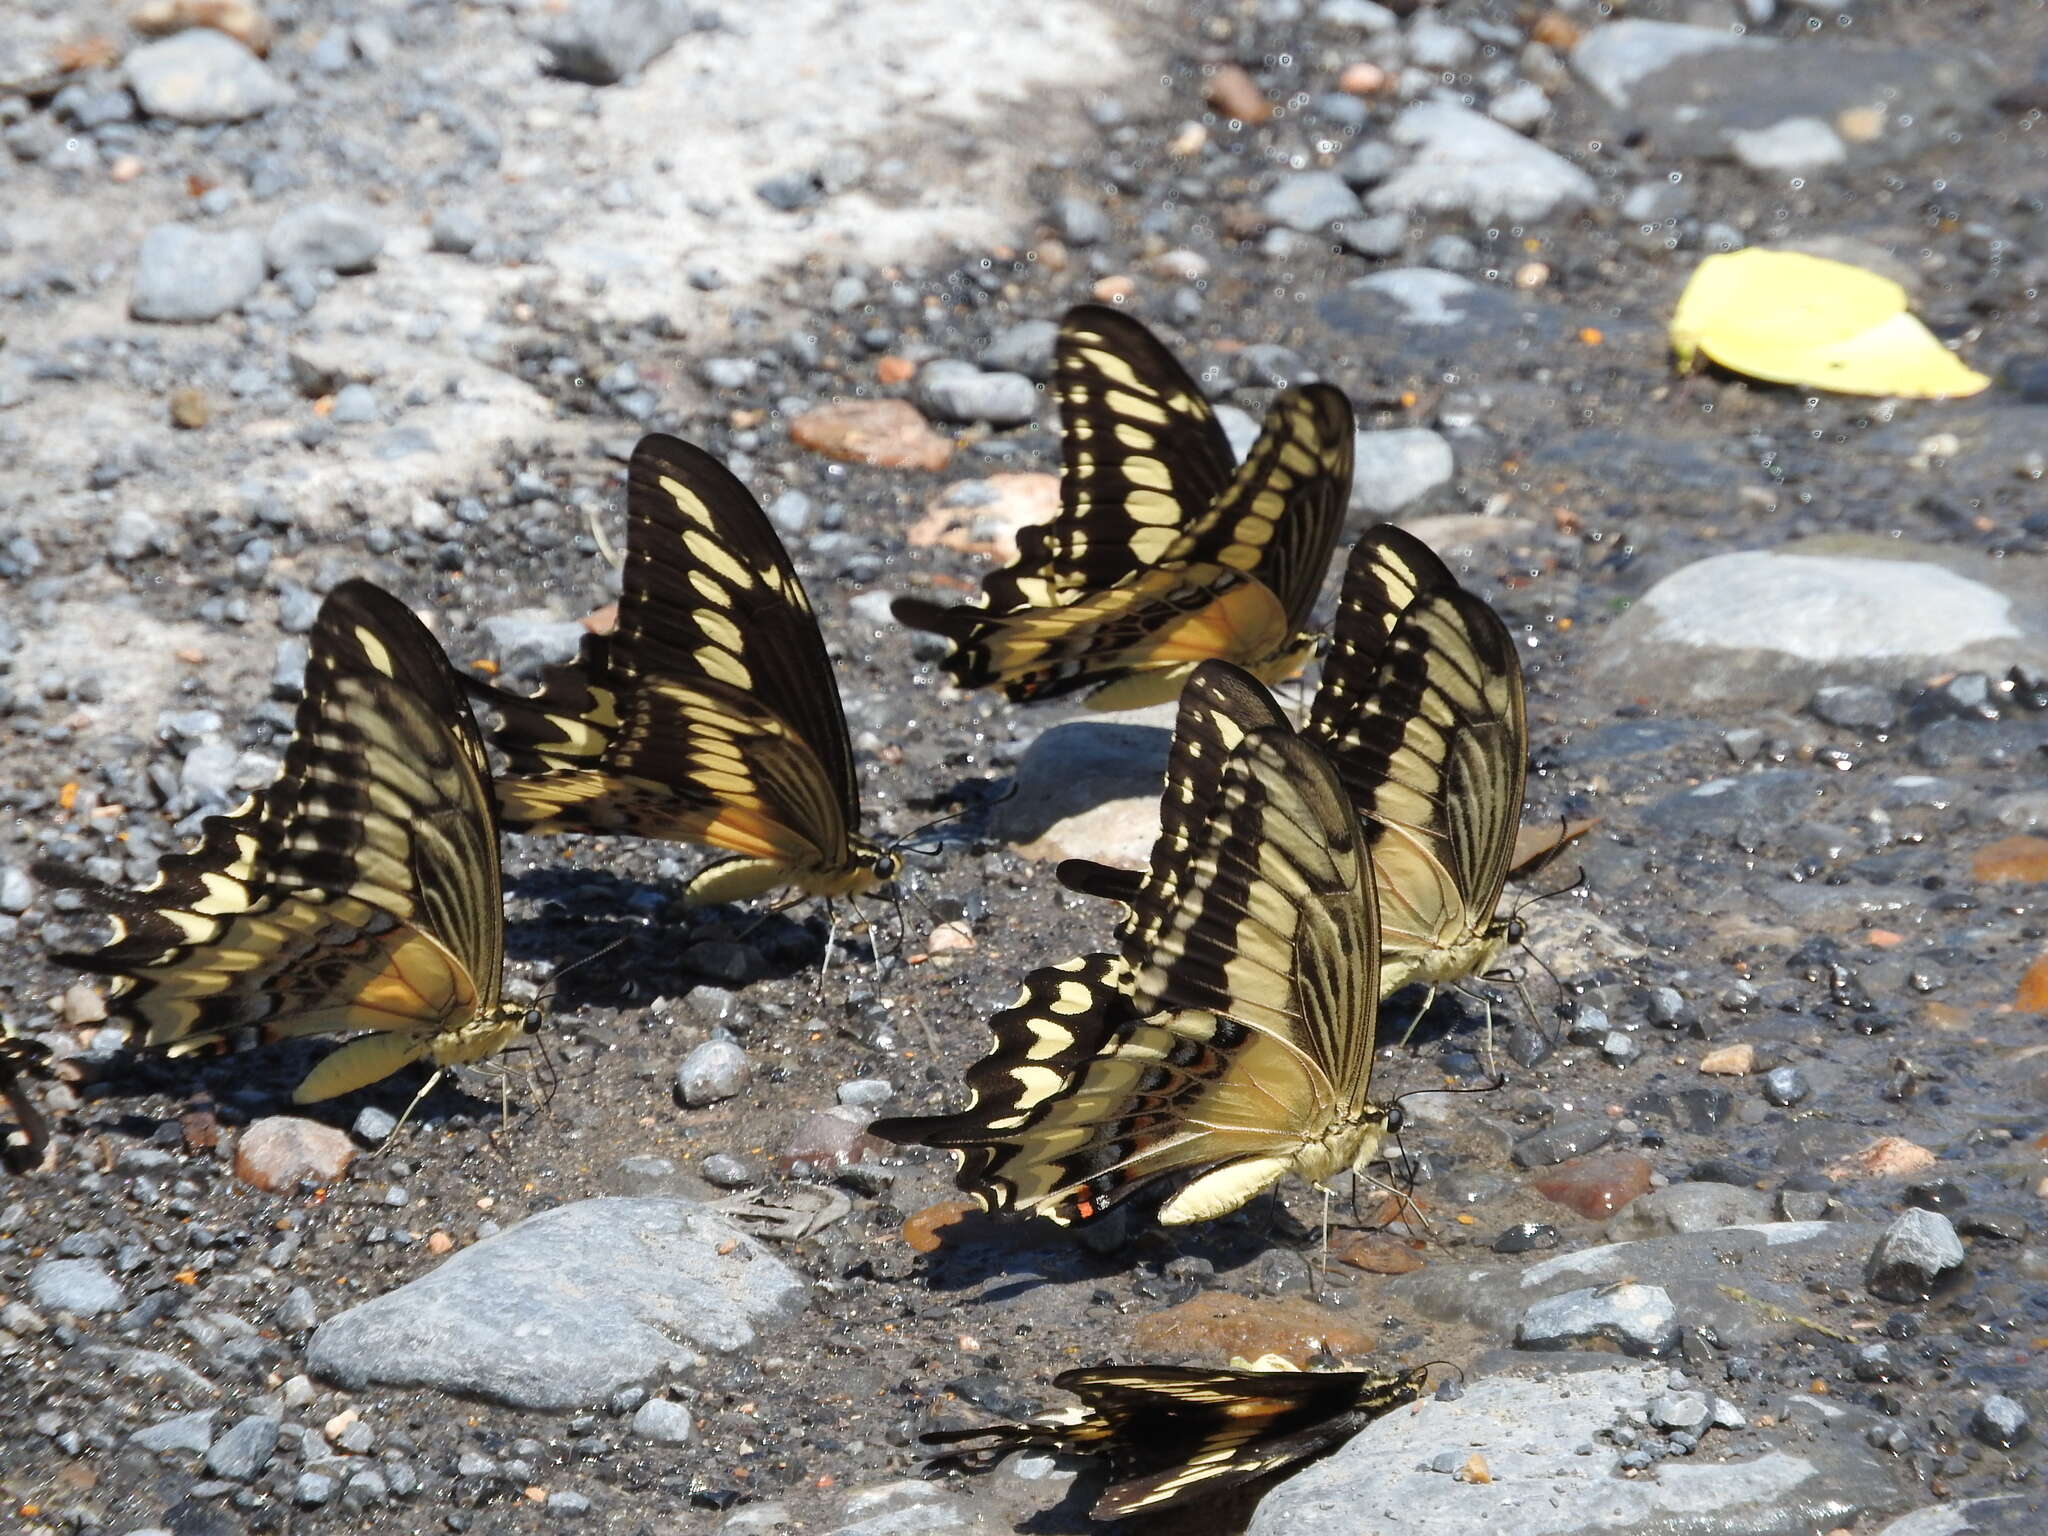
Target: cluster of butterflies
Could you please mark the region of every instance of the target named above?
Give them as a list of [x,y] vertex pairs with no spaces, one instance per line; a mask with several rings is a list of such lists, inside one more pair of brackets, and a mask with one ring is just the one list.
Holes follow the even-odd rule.
[[[1150,331],[1118,311],[1086,305],[1065,316],[1055,355],[1064,465],[1061,512],[1019,535],[1017,562],[987,576],[980,605],[894,604],[901,622],[948,637],[950,677],[1024,702],[1087,690],[1104,709],[1180,698],[1150,868],[1130,871],[1069,859],[1056,872],[1067,887],[1119,903],[1114,949],[1033,971],[968,1079],[973,1098],[957,1113],[878,1120],[877,1135],[956,1152],[959,1184],[986,1207],[1084,1223],[1165,1181],[1164,1223],[1199,1221],[1232,1211],[1291,1172],[1315,1182],[1370,1163],[1397,1116],[1368,1097],[1380,1000],[1408,982],[1447,983],[1488,970],[1511,933],[1496,911],[1513,858],[1528,747],[1522,678],[1508,629],[1424,544],[1390,524],[1371,528],[1351,550],[1318,689],[1298,730],[1264,686],[1297,674],[1320,644],[1308,627],[1350,498],[1354,420],[1343,392],[1319,383],[1281,391],[1241,466],[1199,387]],[[539,1008],[504,997],[499,830],[670,838],[726,851],[685,888],[690,903],[736,902],[780,889],[827,899],[873,893],[900,873],[900,855],[864,833],[852,751],[823,634],[787,553],[754,497],[704,450],[655,434],[637,445],[627,479],[628,536],[617,622],[522,698],[460,672],[404,603],[360,579],[334,588],[311,630],[304,692],[280,775],[131,892],[46,861],[37,871],[66,907],[110,926],[97,948],[57,958],[114,979],[109,1000],[148,1047],[174,1054],[310,1035],[348,1036],[297,1085],[300,1103],[352,1092],[420,1061],[440,1072],[491,1056],[542,1024]],[[1061,1376],[1090,1408],[986,1431],[997,1442],[1110,1448],[1117,1477],[1098,1513],[1155,1508],[1306,1455],[1420,1389],[1421,1373],[1201,1371],[1137,1365]],[[31,1138],[44,1134],[17,1081],[39,1063],[25,1041],[0,1075]],[[470,698],[497,711],[497,776]]]

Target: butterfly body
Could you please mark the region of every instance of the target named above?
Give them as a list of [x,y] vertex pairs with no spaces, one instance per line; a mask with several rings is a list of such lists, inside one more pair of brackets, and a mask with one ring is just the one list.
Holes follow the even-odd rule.
[[1348,502],[1353,446],[1352,410],[1340,390],[1320,384],[1284,390],[1269,409],[1260,437],[1240,467],[1200,387],[1145,327],[1117,311],[1084,304],[1063,320],[1055,357],[1064,464],[1059,515],[1019,533],[1017,562],[985,578],[984,605],[947,607],[901,598],[891,609],[905,624],[942,635],[953,643],[944,668],[962,688],[999,687],[1014,701],[1040,700],[1092,689],[1091,707],[1122,710],[1173,698],[1200,661],[1226,658],[1268,683],[1292,677],[1311,659],[1316,641],[1305,625]]
[[866,894],[895,878],[898,857],[861,834],[858,786],[832,665],[807,596],[780,539],[752,495],[709,453],[656,433],[637,444],[629,469],[627,554],[616,630],[586,637],[575,665],[547,668],[541,693],[527,699],[472,683],[503,718],[495,738],[511,763],[497,790],[506,826],[533,833],[622,834],[710,845],[733,856],[701,872],[684,891],[691,905],[741,900],[785,886],[821,898]]
[[1061,1222],[1086,1221],[1161,1180],[1180,1184],[1158,1213],[1166,1225],[1210,1219],[1236,1209],[1291,1172],[1313,1181],[1372,1161],[1389,1121],[1368,1096],[1377,1004],[1378,921],[1366,838],[1332,765],[1291,729],[1267,692],[1240,669],[1213,660],[1198,667],[1183,693],[1151,868],[1141,875],[1071,860],[1059,866],[1062,882],[1095,893],[1110,885],[1129,906],[1118,955],[1089,955],[1031,972],[1016,1003],[990,1020],[996,1047],[966,1075],[973,1098],[958,1114],[877,1120],[876,1135],[956,1152],[959,1184],[990,1209],[1035,1212]]
[[305,692],[279,779],[226,815],[207,818],[197,848],[163,858],[151,883],[132,893],[105,887],[57,864],[39,866],[46,882],[80,891],[86,909],[106,919],[111,936],[94,951],[57,957],[115,978],[108,1000],[139,1026],[143,1045],[178,1057],[227,1044],[246,1030],[266,1041],[330,1033],[357,1035],[321,1060],[294,1093],[299,1103],[329,1098],[373,1083],[420,1059],[443,1067],[484,1059],[539,1023],[531,1007],[502,999],[503,921],[497,841],[484,748],[458,679],[434,639],[401,602],[358,580],[330,593],[310,636]]
[[928,1432],[922,1440],[974,1465],[986,1465],[1013,1449],[1031,1447],[1108,1456],[1111,1481],[1092,1511],[1103,1520],[1169,1508],[1244,1483],[1332,1448],[1378,1417],[1420,1396],[1426,1377],[1426,1366],[1393,1373],[1378,1371],[1311,1372],[1132,1365],[1069,1370],[1056,1377],[1053,1385],[1078,1397],[1081,1405],[1055,1409],[1016,1423],[999,1423],[976,1430]]

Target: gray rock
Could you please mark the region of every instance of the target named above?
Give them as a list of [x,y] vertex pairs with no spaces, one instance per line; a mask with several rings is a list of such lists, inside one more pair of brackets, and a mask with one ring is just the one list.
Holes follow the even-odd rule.
[[1670,65],[1696,62],[1699,55],[1738,50],[1749,63],[1758,51],[1774,46],[1769,42],[1736,34],[1724,28],[1625,18],[1589,31],[1570,54],[1571,69],[1613,107],[1630,107],[1638,87]]
[[1551,1297],[1529,1306],[1515,1332],[1516,1347],[1531,1349],[1564,1349],[1601,1340],[1618,1346],[1625,1355],[1661,1356],[1675,1349],[1681,1337],[1676,1309],[1668,1293],[1659,1286],[1625,1283],[1615,1286],[1580,1289]]
[[261,242],[251,230],[206,231],[184,224],[163,224],[148,231],[140,245],[128,312],[138,320],[178,323],[202,323],[239,308],[261,289],[265,270]]
[[1865,682],[1894,687],[1939,672],[1978,670],[2001,674],[2015,663],[2038,664],[2048,653],[2048,625],[2038,598],[2019,603],[2004,591],[1906,549],[1896,559],[1838,552],[1833,540],[1819,553],[1800,546],[1717,555],[1684,567],[1658,581],[1610,627],[1593,662],[1593,678],[1610,683],[1625,677],[1633,696],[1676,707],[1737,703],[1794,706],[1807,702],[1821,683]]
[[804,1307],[804,1281],[772,1255],[691,1200],[600,1197],[543,1212],[457,1253],[430,1274],[328,1320],[313,1336],[306,1356],[312,1373],[356,1391],[369,1384],[423,1386],[517,1407],[553,1410],[600,1406],[627,1385],[650,1386],[696,1359],[695,1349],[737,1352],[752,1348],[761,1331],[790,1321]]
[[1573,66],[1624,112],[1627,124],[1661,159],[1733,158],[1769,173],[1784,174],[1841,163],[1863,166],[1894,162],[1984,125],[1996,84],[1988,60],[1974,49],[1872,47],[1823,39],[1790,47],[1717,29],[1625,20],[1592,32],[1573,54]]
[[1487,115],[1508,127],[1525,133],[1537,127],[1551,115],[1551,101],[1542,88],[1529,81],[1519,81],[1507,90],[1493,97],[1487,108]]
[[1949,1219],[1940,1213],[1916,1207],[1907,1209],[1888,1226],[1875,1244],[1865,1269],[1865,1282],[1874,1295],[1888,1301],[1906,1303],[1922,1302],[1966,1260],[1965,1250]]
[[1317,9],[1318,18],[1326,25],[1338,28],[1352,28],[1374,35],[1394,30],[1399,26],[1398,13],[1374,0],[1325,0]]
[[676,1071],[676,1090],[683,1103],[690,1107],[700,1107],[734,1097],[744,1089],[750,1079],[750,1065],[743,1048],[733,1039],[714,1037],[695,1046],[686,1055]]
[[[993,833],[1038,858],[1088,857],[1128,867],[1144,866],[1159,830],[1158,794],[1172,732],[1160,725],[1126,723],[1128,716],[1115,723],[1091,720],[1069,721],[1044,732],[1027,748],[1014,773],[1015,792],[995,807]],[[1158,712],[1163,723],[1171,718],[1169,705]]]
[[329,420],[338,425],[362,425],[376,422],[380,415],[378,396],[370,386],[362,383],[348,383],[336,393]]
[[1388,131],[1394,142],[1413,146],[1414,154],[1407,165],[1368,194],[1365,205],[1373,212],[1433,213],[1462,212],[1482,226],[1499,221],[1530,223],[1592,204],[1598,191],[1590,177],[1566,160],[1502,124],[1470,109],[1442,102],[1421,102],[1404,109]]
[[577,621],[556,619],[540,609],[523,609],[486,618],[481,626],[491,648],[500,661],[502,672],[517,675],[545,665],[566,663],[575,660],[587,631]]
[[1768,1103],[1781,1108],[1795,1106],[1810,1095],[1811,1088],[1805,1077],[1796,1067],[1782,1066],[1771,1070],[1763,1075],[1761,1088]]
[[968,1536],[988,1529],[965,1505],[934,1484],[916,1479],[904,1479],[853,1490],[846,1498],[844,1512],[851,1521],[834,1527],[826,1536]]
[[1253,343],[1243,347],[1231,361],[1231,374],[1240,384],[1259,389],[1278,389],[1314,378],[1304,358],[1290,347],[1272,343]]
[[1023,373],[985,372],[970,362],[943,359],[926,364],[918,373],[913,392],[917,404],[929,417],[946,422],[985,422],[998,427],[1021,425],[1036,419],[1040,398],[1038,388]]
[[246,1417],[232,1426],[215,1441],[206,1455],[204,1465],[214,1476],[243,1483],[254,1477],[270,1461],[282,1430],[279,1418],[258,1414]]
[[1302,171],[1284,174],[1261,201],[1261,213],[1270,223],[1306,234],[1319,234],[1331,226],[1359,217],[1362,211],[1357,196],[1339,173],[1332,171]]
[[120,511],[109,534],[107,547],[109,556],[115,560],[131,561],[152,553],[159,553],[170,547],[172,536],[156,518],[142,509],[130,507]]
[[1340,237],[1344,246],[1356,254],[1372,259],[1387,259],[1399,254],[1405,245],[1411,222],[1406,214],[1390,213],[1372,216],[1347,223]]
[[1054,206],[1052,222],[1060,237],[1070,246],[1083,247],[1097,244],[1110,237],[1112,226],[1108,216],[1098,204],[1086,198],[1071,195],[1061,197]]
[[337,1479],[326,1472],[315,1470],[308,1470],[301,1473],[294,1483],[293,1492],[294,1501],[302,1508],[318,1508],[328,1503],[335,1497],[339,1487]]
[[68,1312],[81,1317],[122,1310],[127,1306],[127,1293],[99,1261],[81,1258],[47,1258],[38,1263],[28,1277],[28,1294],[34,1304],[48,1311]]
[[1352,290],[1382,296],[1398,306],[1406,323],[1420,327],[1455,326],[1466,317],[1465,302],[1480,291],[1475,281],[1452,273],[1417,267],[1393,268],[1354,280],[1349,286]]
[[292,100],[295,93],[241,43],[213,28],[195,27],[162,40],[144,44],[127,54],[123,66],[131,91],[146,114],[188,124],[239,122]]
[[767,514],[779,531],[788,536],[802,535],[811,524],[814,509],[812,499],[800,490],[785,490],[776,496],[766,507]]
[[484,225],[474,212],[457,208],[443,208],[435,213],[430,228],[430,246],[433,251],[446,254],[469,255],[484,238]]
[[1761,129],[1730,129],[1727,140],[1734,159],[1754,170],[1793,173],[1810,171],[1842,163],[1850,157],[1847,144],[1825,120],[1810,116],[1791,116]]
[[990,371],[1020,373],[1035,381],[1044,382],[1053,376],[1056,343],[1059,329],[1057,322],[1049,320],[1027,320],[1013,325],[996,335],[978,356],[979,365]]
[[1815,716],[1828,724],[1850,729],[1867,730],[1887,730],[1896,724],[1899,711],[1896,699],[1890,690],[1870,685],[1857,684],[1823,687],[1816,692],[1808,707]]
[[180,766],[179,782],[182,789],[192,795],[200,805],[210,807],[224,806],[234,796],[237,786],[237,768],[239,756],[232,744],[220,739],[213,739],[202,743],[186,754]]
[[[1261,1499],[1246,1536],[1464,1536],[1489,1530],[1507,1536],[1578,1536],[1625,1531],[1637,1536],[1740,1531],[1745,1536],[1803,1536],[1898,1507],[1895,1480],[1858,1438],[1824,1427],[1740,1460],[1661,1462],[1654,1477],[1621,1477],[1623,1450],[1603,1437],[1666,1391],[1661,1367],[1624,1366],[1592,1369],[1533,1381],[1500,1375],[1476,1381],[1454,1402],[1425,1398],[1415,1408],[1380,1417],[1336,1453],[1290,1477]],[[1460,1484],[1448,1494],[1442,1474],[1426,1469],[1448,1445],[1460,1464],[1473,1452],[1485,1459],[1492,1481]]]
[[1607,1223],[1605,1234],[1610,1241],[1623,1242],[1675,1233],[1691,1233],[1771,1221],[1771,1201],[1765,1193],[1752,1188],[1709,1182],[1692,1181],[1669,1185],[1640,1196]]
[[305,1286],[293,1286],[275,1309],[274,1320],[280,1331],[288,1333],[306,1332],[318,1324],[318,1310],[311,1292]]
[[0,913],[16,916],[27,911],[34,901],[36,886],[28,872],[17,865],[0,865]]
[[358,1140],[369,1146],[378,1146],[397,1130],[398,1120],[388,1111],[375,1106],[364,1106],[352,1124],[351,1132]]
[[2013,1398],[2000,1394],[1992,1394],[1983,1399],[1972,1415],[1970,1429],[1972,1435],[1984,1444],[2000,1449],[2011,1449],[2031,1437],[2030,1419],[2025,1406]]
[[1408,61],[1419,68],[1440,71],[1455,70],[1469,62],[1477,50],[1477,40],[1464,28],[1441,21],[1425,11],[1417,13],[1410,23],[1406,38]]
[[373,270],[384,245],[384,231],[368,209],[350,203],[322,201],[304,204],[283,214],[273,222],[264,239],[265,258],[271,273],[297,268],[348,275]]
[[630,1422],[631,1433],[637,1438],[662,1444],[679,1445],[688,1443],[692,1433],[692,1417],[688,1405],[674,1400],[650,1397],[634,1414]]
[[1991,1536],[2033,1536],[2027,1501],[2023,1495],[2007,1495],[1923,1507],[1887,1523],[1873,1536],[1976,1536]]
[[549,71],[596,86],[615,83],[635,73],[694,28],[697,18],[694,0],[576,0],[568,15],[542,41]]
[[895,1094],[895,1086],[886,1079],[867,1078],[850,1080],[839,1085],[835,1095],[839,1104],[856,1109],[877,1110],[888,1104]]
[[1456,470],[1452,447],[1440,433],[1424,428],[1400,428],[1382,431],[1359,431],[1354,438],[1354,470],[1349,503],[1350,513],[1386,519],[1450,482]]
[[1382,138],[1360,140],[1337,161],[1336,170],[1346,183],[1354,189],[1364,189],[1378,184],[1396,171],[1404,159],[1401,152]]
[[1667,1431],[1697,1431],[1711,1423],[1712,1409],[1705,1394],[1687,1392],[1667,1394],[1652,1401],[1647,1410],[1650,1422]]
[[218,1411],[209,1408],[164,1419],[135,1432],[130,1438],[130,1444],[150,1452],[182,1451],[202,1456],[211,1445]]
[[705,359],[698,367],[698,375],[706,385],[714,389],[739,390],[747,388],[754,382],[759,370],[759,364],[753,359],[737,357],[716,357]]

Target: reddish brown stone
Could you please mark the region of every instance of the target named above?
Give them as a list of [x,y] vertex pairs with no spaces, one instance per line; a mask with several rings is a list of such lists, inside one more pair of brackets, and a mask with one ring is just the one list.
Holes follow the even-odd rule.
[[853,1120],[831,1110],[811,1113],[798,1126],[775,1161],[778,1168],[787,1174],[799,1161],[817,1169],[839,1168],[888,1151],[880,1141],[866,1134],[863,1121]]
[[949,1200],[928,1206],[906,1218],[901,1227],[901,1233],[907,1245],[914,1251],[920,1253],[936,1252],[943,1244],[945,1230],[982,1208],[978,1202],[970,1200]]
[[1249,125],[1265,123],[1271,119],[1274,109],[1258,84],[1246,70],[1234,63],[1217,66],[1211,77],[1206,94],[1208,104],[1225,117]]
[[1650,1190],[1652,1166],[1643,1158],[1631,1153],[1600,1153],[1560,1163],[1532,1181],[1533,1187],[1547,1199],[1564,1206],[1591,1220],[1607,1217]]
[[2016,835],[1993,842],[1978,850],[1972,859],[1972,875],[1980,882],[2005,883],[2036,883],[2048,881],[2048,838],[2030,835]]
[[1044,472],[1009,472],[949,485],[927,508],[925,515],[906,532],[907,541],[914,547],[941,547],[963,553],[984,554],[1007,564],[1017,559],[1016,533],[1026,525],[1049,521],[1060,511],[1059,477]]
[[1211,1291],[1180,1305],[1139,1319],[1132,1331],[1134,1344],[1143,1355],[1224,1361],[1236,1355],[1250,1360],[1269,1353],[1281,1354],[1299,1366],[1320,1352],[1355,1358],[1371,1353],[1375,1340],[1341,1315],[1299,1298],[1251,1298]]
[[235,1153],[235,1175],[245,1183],[270,1192],[290,1192],[302,1179],[325,1186],[340,1178],[357,1152],[346,1132],[310,1120],[287,1116],[273,1116],[252,1123],[241,1135]]
[[2034,961],[2021,978],[2015,998],[2015,1008],[2025,1012],[2048,1012],[2048,955],[2044,955]]
[[835,459],[889,468],[944,469],[954,449],[951,440],[935,431],[913,405],[898,399],[854,400],[820,406],[796,418],[791,425],[791,439],[799,446]]
[[1395,1275],[1413,1272],[1425,1266],[1426,1260],[1417,1243],[1386,1232],[1355,1232],[1332,1237],[1331,1256],[1351,1267],[1375,1274]]

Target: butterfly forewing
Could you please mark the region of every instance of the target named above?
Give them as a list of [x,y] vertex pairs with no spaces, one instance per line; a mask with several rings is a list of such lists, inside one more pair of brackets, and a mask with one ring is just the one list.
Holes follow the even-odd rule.
[[691,891],[713,900],[787,883],[821,896],[869,888],[878,851],[859,835],[859,791],[834,672],[814,612],[777,533],[752,495],[711,455],[678,439],[657,434],[640,440],[628,476],[628,550],[615,632],[587,639],[575,666],[548,669],[542,692],[529,700],[484,690],[505,721],[497,736],[514,770],[498,787],[508,825],[536,832],[614,832],[706,843],[754,862],[747,872],[716,865]]
[[1512,861],[1528,754],[1524,690],[1513,638],[1492,608],[1462,588],[1427,548],[1398,529],[1379,528],[1354,549],[1339,605],[1335,640],[1305,733],[1329,752],[1366,824],[1379,885],[1389,989],[1413,980],[1445,981],[1484,967],[1497,944],[1495,911]]
[[82,891],[86,908],[112,921],[112,940],[94,952],[58,957],[114,977],[117,1007],[144,1025],[146,1043],[180,1053],[253,1025],[266,1037],[369,1030],[389,1038],[351,1043],[321,1063],[299,1094],[321,1098],[375,1080],[424,1054],[444,1063],[478,1059],[517,1031],[501,1011],[503,928],[499,866],[485,751],[458,679],[435,641],[404,604],[366,582],[351,581],[330,593],[310,635],[305,691],[278,781],[229,815],[207,818],[197,849],[163,857],[156,880],[138,892],[112,890],[55,864],[43,866],[47,880]]

